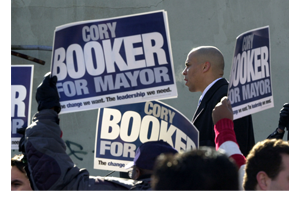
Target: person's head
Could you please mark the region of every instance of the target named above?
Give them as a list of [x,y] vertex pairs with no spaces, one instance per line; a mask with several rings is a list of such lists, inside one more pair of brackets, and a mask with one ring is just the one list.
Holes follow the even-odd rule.
[[216,79],[222,77],[224,73],[224,58],[221,52],[218,48],[211,46],[201,46],[191,50],[188,55],[185,64],[185,68],[182,73],[185,77],[186,84],[191,92],[203,92],[206,87],[212,82]]
[[259,142],[254,146],[250,152],[247,157],[247,162],[245,168],[245,173],[243,181],[243,188],[246,190],[289,190],[289,145],[288,141],[279,140],[273,139],[266,139],[266,140]]
[[27,176],[24,168],[26,165],[23,161],[23,154],[19,155],[15,155],[11,160],[11,191],[13,191],[32,190],[30,184],[29,180]]
[[223,153],[214,149],[216,148],[208,147],[200,147],[199,149],[188,151],[181,154],[174,155],[160,155],[156,161],[152,178],[152,189],[155,190],[238,190],[239,188],[238,169],[234,162]]
[[156,159],[159,155],[164,153],[166,154],[168,153],[173,154],[177,153],[177,150],[175,149],[170,145],[162,140],[158,140],[160,141],[151,141],[141,144],[136,151],[135,157],[133,162],[129,163],[125,168],[127,169],[132,168],[130,177],[135,180],[140,179],[145,176],[149,176],[152,174],[153,170],[154,163]]

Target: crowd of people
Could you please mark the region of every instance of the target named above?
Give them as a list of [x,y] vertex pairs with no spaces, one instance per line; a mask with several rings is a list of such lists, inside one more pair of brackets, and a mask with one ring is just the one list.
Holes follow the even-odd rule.
[[179,153],[170,145],[162,140],[143,143],[136,151],[134,161],[126,166],[131,179],[115,177],[100,177],[90,176],[88,170],[77,168],[66,152],[66,147],[63,140],[58,115],[61,109],[56,85],[57,77],[46,74],[43,81],[38,87],[36,93],[36,98],[38,105],[38,111],[33,117],[33,123],[26,128],[18,148],[23,154],[11,158],[11,190],[289,190],[289,142],[283,140],[285,130],[289,131],[289,104],[285,103],[280,112],[278,127],[264,140],[255,144],[252,119],[251,115],[233,121],[233,114],[230,102],[227,96],[228,82],[223,78],[224,64],[224,59],[220,50],[211,46],[201,46],[190,51],[188,55],[183,73],[186,84],[191,92],[202,92],[197,109],[193,117],[192,121],[199,131],[200,135],[200,148]]

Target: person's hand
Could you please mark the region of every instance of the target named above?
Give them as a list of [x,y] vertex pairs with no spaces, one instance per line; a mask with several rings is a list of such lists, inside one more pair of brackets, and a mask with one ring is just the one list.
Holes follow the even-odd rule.
[[226,96],[221,99],[221,100],[215,107],[212,112],[212,117],[214,125],[220,120],[225,118],[229,119],[233,121],[233,113],[232,109],[231,104],[227,96]]
[[[281,109],[280,111],[280,115],[278,124],[278,128],[275,128],[277,129],[266,138],[268,139],[283,139],[283,137],[285,132],[285,128],[286,126],[288,131],[289,129],[289,104],[287,103],[285,103]],[[289,136],[288,134],[288,138],[289,140]]]
[[40,111],[44,109],[54,109],[58,114],[61,110],[59,99],[59,96],[56,85],[57,81],[57,77],[55,76],[51,77],[51,73],[49,71],[44,77],[44,79],[42,83],[37,87],[36,96],[36,100],[38,104],[38,111]]
[[286,129],[285,128],[286,126],[288,131],[289,129],[289,104],[287,103],[285,103],[281,109],[280,112],[279,123],[278,128],[282,130]]
[[278,128],[274,131],[272,131],[274,132],[270,134],[267,138],[268,139],[283,139],[283,138],[285,131],[281,132],[278,130]]

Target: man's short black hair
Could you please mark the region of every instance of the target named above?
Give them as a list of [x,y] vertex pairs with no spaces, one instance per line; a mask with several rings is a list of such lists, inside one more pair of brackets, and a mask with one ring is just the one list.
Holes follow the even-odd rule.
[[25,174],[26,174],[25,167],[26,165],[27,167],[27,165],[24,159],[24,155],[22,154],[18,154],[20,155],[15,155],[15,156],[11,158],[11,166],[16,166],[20,172],[24,173]]
[[207,147],[200,147],[200,149],[188,151],[181,154],[171,155],[163,155],[159,156],[156,162],[154,172],[152,178],[152,188],[155,190],[238,190],[239,188],[238,169],[235,163],[223,153],[215,150],[215,148]]

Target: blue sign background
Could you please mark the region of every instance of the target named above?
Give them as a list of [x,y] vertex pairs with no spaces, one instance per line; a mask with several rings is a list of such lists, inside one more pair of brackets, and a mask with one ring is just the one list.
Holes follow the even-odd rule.
[[[85,26],[97,25],[99,24],[117,22],[115,33],[116,33],[116,38],[155,32],[159,32],[162,36],[164,40],[163,48],[165,52],[168,64],[160,66],[167,66],[168,68],[169,81],[162,82],[158,83],[154,83],[147,85],[142,85],[139,77],[137,80],[137,86],[129,87],[124,89],[122,88],[113,90],[98,92],[94,90],[90,90],[90,94],[74,95],[73,99],[79,99],[122,92],[127,91],[144,89],[172,84],[174,84],[173,71],[171,60],[170,51],[168,41],[166,28],[164,22],[164,12],[158,12],[154,13],[150,13],[141,15],[131,16],[107,20],[103,20],[98,22],[90,22],[73,26],[58,30],[55,33],[53,50],[63,47],[66,51],[71,44],[79,44],[83,48],[87,42],[84,42],[82,38],[82,28]],[[81,79],[86,79],[88,89],[95,89],[93,77],[86,72],[85,74]],[[155,67],[159,67],[158,61],[155,54],[154,55],[155,66],[143,68],[140,70],[147,69],[154,69]],[[68,101],[73,98],[66,96],[63,92],[61,95],[60,101]],[[125,51],[122,43],[122,46],[120,50],[120,54],[126,63]],[[112,80],[114,81],[117,73],[122,72],[116,67],[116,72],[110,74],[113,78]],[[60,82],[71,81],[75,80],[68,76]],[[144,54],[142,55],[136,55],[136,60],[140,60],[144,59]],[[135,43],[134,46],[137,47],[141,47],[142,43]],[[110,75],[106,71],[100,76]],[[135,69],[132,70],[122,71],[123,73],[127,72],[131,72],[135,70]],[[112,46],[115,38],[110,38],[111,42]],[[53,54],[52,65],[55,59]],[[100,43],[103,40],[95,40]],[[94,57],[94,66],[96,63]],[[73,63],[77,66],[76,62]],[[52,67],[52,69],[56,67]]]
[[[176,127],[182,131],[185,134],[195,143],[197,149],[199,146],[199,133],[197,129],[193,126],[192,122],[179,112],[173,108],[161,102],[157,101],[149,101],[155,104],[157,104],[168,109],[176,113],[175,114],[172,123],[168,123],[168,128],[172,125]],[[129,157],[115,157],[111,155],[109,150],[105,151],[105,155],[100,155],[100,141],[106,139],[101,139],[101,129],[103,113],[104,108],[100,108],[102,109],[99,109],[98,124],[98,128],[96,132],[96,148],[95,152],[96,158],[101,158],[114,159],[121,160],[132,161],[133,159]],[[133,104],[110,107],[107,108],[116,109],[120,111],[122,115],[127,111],[133,111],[138,113],[141,117],[141,119],[142,119],[149,114],[145,113],[144,109],[146,102],[141,102],[143,103],[137,103]],[[139,138],[134,142],[130,142],[136,145],[137,149],[142,143]],[[118,138],[114,140],[109,140],[107,141],[115,142],[126,143],[121,139],[119,135]],[[173,144],[175,144],[176,134],[176,130],[172,136],[172,140]],[[148,135],[150,135],[152,131],[152,129],[151,124],[148,130]],[[128,134],[130,134],[132,125],[132,123],[131,122],[128,130]],[[159,120],[159,123],[163,119],[155,117]]]
[[[250,35],[254,34],[254,38],[252,50],[256,48],[259,48],[265,46],[269,49],[268,55],[269,53],[268,59],[269,69],[269,73],[271,76],[270,59],[270,47],[269,34],[269,30],[267,26],[266,28],[255,30],[250,32],[246,32],[246,33],[241,35],[237,38],[234,56],[235,57],[239,54],[243,55],[241,54],[245,51],[242,50],[243,40],[245,38]],[[267,77],[264,79],[268,78],[270,79],[270,87],[271,91],[262,95],[260,94],[257,96],[243,100],[243,96],[240,96],[241,101],[239,102],[234,102],[232,103],[232,107],[234,107],[251,102],[257,100],[271,96],[272,96],[272,90],[271,81],[270,77]],[[230,89],[238,87],[240,91],[239,95],[243,95],[242,88],[243,85],[239,82],[240,83],[236,86],[231,85]],[[262,78],[260,79],[249,82],[246,82],[246,86],[248,84],[254,83],[261,80],[265,80]],[[261,71],[261,67],[259,66],[257,71]],[[255,59],[253,57],[252,62],[254,64]],[[254,71],[256,67],[253,64],[253,66]],[[230,83],[231,81],[233,79],[230,79]]]
[[[11,121],[14,119],[20,119],[24,121],[24,123],[23,127],[27,127],[29,119],[30,111],[30,103],[32,87],[33,67],[33,65],[29,66],[22,66],[18,65],[20,66],[12,66],[11,71],[11,86],[16,85],[20,85],[25,86],[27,93],[25,98],[23,101],[25,104],[25,117],[17,117],[17,105],[15,108],[15,113],[13,118],[11,113]],[[11,137],[21,137],[23,136],[17,133],[11,133]]]

